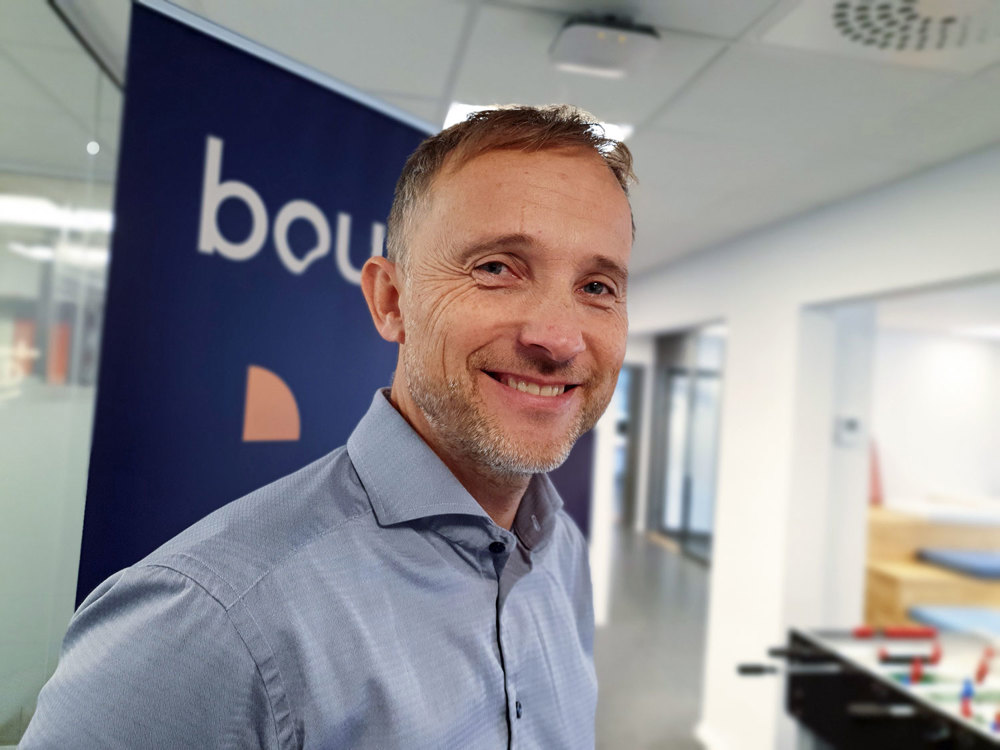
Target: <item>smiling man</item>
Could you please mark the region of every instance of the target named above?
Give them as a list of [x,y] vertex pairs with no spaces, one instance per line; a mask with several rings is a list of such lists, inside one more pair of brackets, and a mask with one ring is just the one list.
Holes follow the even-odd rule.
[[222,508],[94,591],[73,618],[56,674],[43,690],[22,747],[347,748],[593,748],[596,684],[592,658],[593,618],[586,545],[544,473],[563,462],[576,439],[594,425],[611,398],[625,348],[627,265],[634,233],[626,189],[632,176],[630,152],[596,132],[592,118],[569,106],[541,108],[513,107],[481,113],[427,140],[411,155],[400,178],[389,221],[388,258],[371,258],[362,271],[362,288],[379,334],[400,347],[392,389],[379,392],[345,446],[294,474]]

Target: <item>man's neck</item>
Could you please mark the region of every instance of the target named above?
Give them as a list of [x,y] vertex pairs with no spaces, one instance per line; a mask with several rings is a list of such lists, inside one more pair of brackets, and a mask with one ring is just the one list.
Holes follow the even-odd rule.
[[497,525],[505,529],[511,529],[522,498],[531,480],[531,475],[494,472],[473,459],[454,451],[449,450],[449,446],[438,444],[433,431],[420,411],[409,398],[399,398],[394,390],[389,399],[392,405],[442,461],[455,477]]
[[452,461],[439,453],[438,455],[457,479],[497,525],[505,529],[512,529],[518,508],[530,481],[530,475],[501,475],[486,473],[477,467],[463,466],[461,462]]

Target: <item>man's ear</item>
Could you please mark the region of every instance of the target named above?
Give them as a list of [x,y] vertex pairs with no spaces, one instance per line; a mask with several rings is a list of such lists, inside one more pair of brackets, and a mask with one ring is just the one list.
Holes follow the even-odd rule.
[[382,256],[369,258],[361,270],[361,287],[375,326],[382,338],[392,343],[403,344],[405,337],[402,313],[400,307],[400,282],[396,265]]

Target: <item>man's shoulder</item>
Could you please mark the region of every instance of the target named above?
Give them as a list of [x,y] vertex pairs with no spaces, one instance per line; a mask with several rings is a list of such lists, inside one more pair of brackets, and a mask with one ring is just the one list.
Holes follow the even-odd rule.
[[167,567],[187,576],[225,603],[235,601],[257,582],[315,541],[372,516],[371,504],[344,446],[300,469],[223,506],[188,528],[136,564],[134,568]]

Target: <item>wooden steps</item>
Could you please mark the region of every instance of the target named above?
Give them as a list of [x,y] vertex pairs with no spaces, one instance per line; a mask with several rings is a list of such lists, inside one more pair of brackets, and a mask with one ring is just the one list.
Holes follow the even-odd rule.
[[914,623],[906,616],[910,606],[922,605],[1000,606],[1000,581],[982,580],[919,561],[916,554],[919,549],[932,547],[974,549],[1000,549],[1000,526],[980,526],[933,522],[928,519],[879,508],[871,508],[869,518],[869,545],[865,611],[866,623],[877,626]]
[[867,574],[866,623],[881,626],[905,623],[912,624],[907,615],[909,608],[916,605],[1000,606],[1000,581],[987,581],[966,576],[922,562],[877,562],[868,564]]

